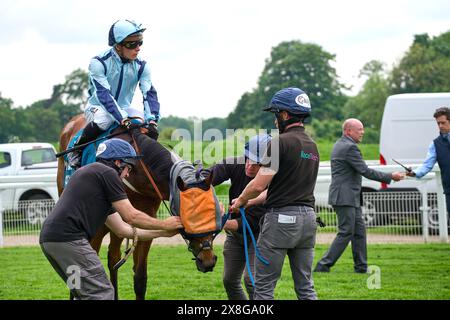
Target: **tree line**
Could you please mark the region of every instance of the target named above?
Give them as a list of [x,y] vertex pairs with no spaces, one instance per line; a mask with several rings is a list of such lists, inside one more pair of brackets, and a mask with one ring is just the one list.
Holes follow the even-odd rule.
[[[442,92],[450,92],[450,31],[434,37],[424,34],[415,35],[412,43],[401,59],[389,69],[384,62],[375,60],[367,62],[362,68],[359,75],[364,81],[362,88],[354,97],[346,94],[351,88],[340,81],[337,72],[332,66],[336,57],[315,43],[305,43],[299,40],[285,41],[273,47],[254,89],[249,92],[243,93],[233,111],[225,118],[211,118],[202,121],[203,132],[210,128],[217,128],[223,132],[227,129],[248,128],[274,128],[273,115],[261,111],[268,103],[275,92],[284,87],[297,86],[308,92],[312,106],[312,122],[308,129],[316,139],[335,140],[341,133],[342,120],[349,117],[359,118],[366,126],[365,142],[378,143],[382,115],[386,99],[389,95],[401,93]],[[64,83],[55,85],[50,98],[38,101],[26,107],[14,108],[12,99],[0,96],[0,143],[19,141],[57,141],[61,129],[71,117],[81,112],[81,107],[85,104],[88,93],[88,76],[86,71],[78,69],[67,76]],[[193,134],[194,118],[186,119],[172,116],[160,120],[161,138],[168,139],[175,128],[185,128]]]

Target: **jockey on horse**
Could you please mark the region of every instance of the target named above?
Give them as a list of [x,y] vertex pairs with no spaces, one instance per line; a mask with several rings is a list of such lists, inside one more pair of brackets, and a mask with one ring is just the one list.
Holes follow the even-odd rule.
[[[84,111],[87,124],[73,147],[81,145],[93,140],[115,123],[130,128],[131,124],[130,118],[136,116],[136,111],[130,107],[138,83],[143,95],[143,110],[137,110],[138,114],[144,114],[144,121],[148,124],[149,136],[156,140],[158,136],[157,123],[160,117],[159,113],[160,105],[158,101],[157,94],[150,77],[150,69],[146,61],[140,59],[138,55],[143,42],[143,33],[146,29],[142,25],[130,20],[119,20],[112,25],[109,31],[109,44],[112,48],[101,54],[91,59],[89,67],[89,99]],[[71,152],[68,156],[68,165],[76,170],[81,166],[82,148]]]

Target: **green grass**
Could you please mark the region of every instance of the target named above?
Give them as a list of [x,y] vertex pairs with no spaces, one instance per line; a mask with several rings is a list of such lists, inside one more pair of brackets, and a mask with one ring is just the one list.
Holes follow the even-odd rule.
[[[319,299],[350,299],[361,300],[396,299],[450,299],[450,245],[444,244],[393,245],[368,245],[369,265],[377,265],[381,271],[381,289],[368,289],[367,282],[370,275],[353,273],[351,251],[349,247],[329,274],[315,273],[314,280]],[[214,271],[204,274],[197,271],[191,255],[183,244],[178,246],[154,246],[150,252],[148,266],[149,264],[147,299],[166,300],[191,299],[197,300],[208,299],[227,299],[222,284],[223,261],[222,246],[215,246],[219,259]],[[0,249],[0,264],[2,268],[0,275],[0,300],[23,299],[67,299],[68,294],[64,284],[51,267],[43,255],[39,247],[15,247]],[[135,299],[132,284],[132,258],[121,269],[119,275],[119,293],[121,299]],[[276,299],[295,299],[292,280],[287,259],[275,292]],[[315,255],[315,263],[323,254],[328,246],[318,244]],[[104,247],[101,252],[101,260],[105,263],[106,250]]]

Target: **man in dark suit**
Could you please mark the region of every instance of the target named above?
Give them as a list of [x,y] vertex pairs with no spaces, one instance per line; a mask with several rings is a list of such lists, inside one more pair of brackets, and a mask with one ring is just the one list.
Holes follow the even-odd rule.
[[358,273],[367,273],[367,259],[366,232],[361,207],[361,192],[362,176],[368,179],[389,183],[393,180],[398,181],[404,178],[405,173],[395,172],[390,174],[381,172],[368,168],[357,145],[361,142],[364,134],[364,128],[362,122],[356,119],[347,119],[343,125],[343,135],[334,145],[331,157],[331,167],[332,179],[329,191],[329,204],[333,206],[337,214],[338,222],[338,233],[330,248],[316,265],[315,272],[329,272],[331,267],[334,265],[346,248],[349,242],[352,241],[352,249],[354,264],[354,271]]

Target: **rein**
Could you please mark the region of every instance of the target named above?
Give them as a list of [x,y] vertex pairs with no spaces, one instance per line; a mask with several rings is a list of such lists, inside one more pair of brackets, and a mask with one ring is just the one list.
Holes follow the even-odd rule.
[[[129,257],[134,251],[138,241],[138,237],[136,228],[134,226],[133,229],[133,239],[132,246],[128,249],[129,241],[127,238],[127,243],[125,252],[125,256],[115,265],[114,266],[114,270],[118,270],[127,260]],[[138,159],[145,173],[157,194],[159,198],[164,204],[169,211],[170,212],[165,202],[159,189],[147,167],[142,159]],[[133,142],[134,147],[138,154],[141,154],[140,149],[133,135],[131,135]]]
[[[171,212],[164,200],[164,199],[159,189],[152,176],[144,162],[142,158],[138,160],[139,161],[146,175],[156,192],[159,198],[163,203],[168,211]],[[135,148],[138,154],[141,154],[140,149],[133,135],[131,135],[133,140],[133,145]]]
[[138,236],[136,227],[132,227],[133,233],[133,240],[132,245],[131,247],[127,247],[129,246],[129,239],[127,239],[126,249],[125,252],[125,256],[118,262],[114,265],[113,269],[116,271],[126,262],[129,257],[134,251],[138,241]]
[[248,254],[247,234],[247,230],[249,232],[255,251],[256,256],[263,264],[268,265],[269,263],[266,259],[262,257],[258,249],[253,233],[247,220],[245,216],[245,210],[243,207],[239,208],[241,215],[242,219],[243,231],[244,245],[244,249],[246,261],[247,270],[251,281],[254,287],[255,287],[255,283],[251,270],[250,266],[250,262]]
[[[145,164],[142,158],[140,158],[139,161],[146,175],[150,181],[158,196],[161,201],[164,201],[162,195],[153,178]],[[133,140],[133,145],[136,150],[138,154],[141,154],[140,149],[133,135],[131,135]]]

